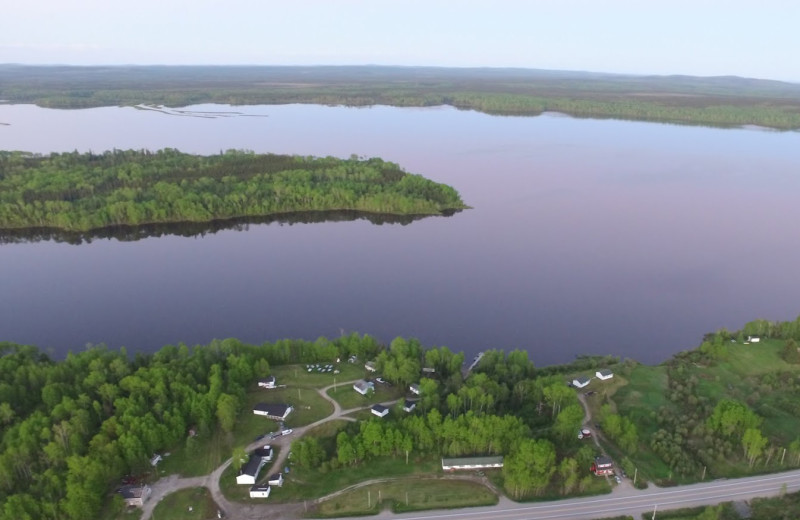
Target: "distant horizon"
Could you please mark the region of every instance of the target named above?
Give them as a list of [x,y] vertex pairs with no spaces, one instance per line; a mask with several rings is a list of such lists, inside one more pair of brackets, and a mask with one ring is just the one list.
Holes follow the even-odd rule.
[[421,65],[368,63],[332,64],[318,63],[314,64],[242,63],[97,63],[87,64],[59,62],[46,63],[0,62],[0,67],[14,66],[29,67],[71,67],[82,68],[103,67],[114,68],[137,67],[227,67],[234,68],[238,67],[310,68],[355,68],[364,67],[387,68],[406,68],[478,70],[511,70],[603,75],[616,76],[643,77],[680,77],[703,78],[734,78],[763,81],[772,81],[793,84],[800,84],[800,79],[795,80],[781,79],[733,74],[709,74],[669,73],[639,73],[584,69],[567,69],[520,66],[468,65]]

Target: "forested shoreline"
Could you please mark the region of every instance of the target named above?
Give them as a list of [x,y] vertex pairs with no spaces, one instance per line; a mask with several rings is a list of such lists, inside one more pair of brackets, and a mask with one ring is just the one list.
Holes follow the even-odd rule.
[[[256,345],[228,338],[197,346],[169,345],[150,355],[94,346],[55,361],[34,347],[0,342],[0,520],[96,518],[122,476],[150,472],[149,458],[155,453],[172,450],[196,453],[215,431],[231,435],[250,412],[246,403],[257,381],[284,364],[335,363],[337,359],[375,360],[376,371],[402,389],[419,380],[420,395],[415,413],[349,423],[330,440],[303,437],[292,444],[299,471],[329,472],[388,458],[455,456],[497,454],[505,457],[501,484],[516,499],[586,492],[599,481],[587,471],[598,450],[575,437],[585,418],[576,390],[564,384],[578,374],[594,373],[598,368],[612,367],[616,376],[609,382],[600,382],[603,396],[587,397],[604,444],[624,470],[663,484],[675,484],[672,474],[695,475],[690,481],[779,470],[800,464],[800,441],[792,414],[776,417],[775,401],[797,409],[800,318],[792,322],[751,321],[740,333],[719,332],[708,335],[698,349],[680,354],[658,367],[610,357],[582,357],[569,364],[537,368],[524,351],[487,350],[472,373],[463,378],[464,355],[442,347],[424,348],[418,340],[397,338],[385,346],[371,336],[354,334],[314,341],[284,340]],[[757,385],[759,391],[740,397],[735,381],[717,380],[719,368],[750,364],[750,375],[740,379]],[[636,395],[636,406],[631,410],[619,389]],[[658,466],[668,466],[670,478],[657,477]],[[748,356],[758,356],[762,366],[755,367]],[[662,403],[662,408],[646,405],[650,400]],[[756,335],[771,340],[752,343]]]
[[0,98],[12,103],[31,103],[50,108],[84,108],[106,106],[164,105],[175,108],[204,103],[240,105],[300,103],[355,106],[389,105],[403,107],[449,106],[499,115],[535,116],[551,110],[579,117],[609,118],[729,127],[755,125],[784,130],[800,130],[800,86],[784,82],[733,77],[645,76],[523,69],[454,69],[430,67],[379,67],[375,66],[311,67],[246,66],[238,67],[195,66],[191,67],[41,67],[5,65],[0,68],[5,77],[0,87]]
[[231,150],[215,155],[205,156],[186,154],[173,149],[164,149],[153,152],[145,150],[113,150],[102,153],[56,153],[44,155],[13,151],[0,151],[0,230],[49,229],[76,232],[123,226],[174,223],[203,223],[228,219],[255,218],[304,212],[349,211],[373,214],[406,216],[447,214],[467,207],[453,188],[406,172],[396,164],[376,158],[320,158],[256,153]]

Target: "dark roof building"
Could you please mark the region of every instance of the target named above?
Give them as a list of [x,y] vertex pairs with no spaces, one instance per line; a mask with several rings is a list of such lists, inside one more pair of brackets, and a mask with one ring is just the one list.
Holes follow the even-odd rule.
[[118,493],[122,496],[127,506],[143,507],[142,506],[149,496],[151,492],[151,487],[144,485],[127,485],[118,489]]
[[389,409],[383,405],[377,404],[371,408],[371,413],[379,417],[384,417],[389,413]]

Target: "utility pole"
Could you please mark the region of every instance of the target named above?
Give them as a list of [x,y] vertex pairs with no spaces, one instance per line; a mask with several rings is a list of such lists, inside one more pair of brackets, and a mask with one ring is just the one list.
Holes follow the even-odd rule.
[[656,505],[655,503],[651,520],[655,520],[656,518],[657,503]]
[[781,460],[781,465],[785,464],[784,463],[784,460],[786,452],[787,451],[786,448],[784,448]]
[[705,480],[705,478],[707,466],[704,466],[703,470],[703,474],[702,475],[701,480]]
[[368,509],[371,509],[371,491],[368,490]]
[[636,485],[637,478],[638,472],[638,466],[637,468],[636,466],[635,471],[633,482],[634,488]]

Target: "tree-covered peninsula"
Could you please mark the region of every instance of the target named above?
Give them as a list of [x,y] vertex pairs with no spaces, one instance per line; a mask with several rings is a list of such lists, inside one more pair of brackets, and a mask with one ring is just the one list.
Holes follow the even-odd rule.
[[187,222],[205,222],[237,218],[253,218],[296,212],[348,210],[374,214],[399,215],[436,215],[467,208],[454,188],[406,172],[396,164],[376,158],[323,158],[231,151],[209,156],[192,155],[172,149],[154,151],[115,150],[102,153],[57,153],[43,155],[14,151],[0,151],[0,230],[44,228],[72,231],[83,231],[119,226]]

